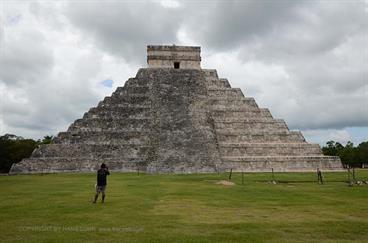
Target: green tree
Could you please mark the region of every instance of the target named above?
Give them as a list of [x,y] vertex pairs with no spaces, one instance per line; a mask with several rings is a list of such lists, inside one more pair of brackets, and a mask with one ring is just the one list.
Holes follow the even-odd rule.
[[32,139],[24,139],[20,137],[13,135],[6,134],[6,135],[0,137],[0,173],[8,173],[13,163],[19,162],[24,158],[28,158],[36,147],[38,145],[37,142]]
[[361,164],[368,164],[368,141],[364,142],[363,142],[358,145],[358,157]]
[[46,135],[45,137],[44,135],[43,141],[42,139],[41,144],[50,144],[52,142],[53,136],[51,135]]
[[337,142],[331,140],[326,143],[327,146],[324,146],[322,149],[324,155],[335,156],[339,156],[339,152],[340,154],[342,150],[343,152],[344,147],[341,143]]
[[353,143],[349,141],[344,148],[340,151],[339,150],[338,156],[340,156],[342,162],[347,165],[351,167],[358,167],[359,162],[357,150],[358,149],[354,148],[354,144]]
[[326,155],[335,156],[339,156],[343,164],[344,164],[351,167],[361,167],[362,163],[368,163],[368,142],[364,142],[359,145],[358,147],[354,147],[354,144],[350,141],[344,146],[340,143],[333,141],[329,141],[325,144],[327,145],[322,148],[323,153]]

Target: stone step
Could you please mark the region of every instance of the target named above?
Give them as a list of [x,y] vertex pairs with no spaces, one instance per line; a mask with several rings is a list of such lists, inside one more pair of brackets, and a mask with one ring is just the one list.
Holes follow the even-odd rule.
[[215,130],[217,134],[235,134],[240,135],[255,134],[253,135],[262,134],[266,134],[271,133],[271,134],[275,133],[282,134],[287,133],[290,131],[286,128],[272,127],[250,128],[226,128],[228,127],[223,128],[219,128],[215,127]]
[[219,143],[220,153],[224,156],[270,156],[282,156],[305,155],[309,156],[314,155],[322,155],[322,152],[318,144],[298,143],[240,143],[236,144],[232,143]]
[[59,134],[68,136],[69,135],[74,137],[79,136],[85,135],[91,133],[99,133],[97,134],[106,133],[117,133],[121,134],[128,133],[126,134],[133,133],[148,133],[150,130],[150,128],[119,128],[109,131],[104,130],[100,128],[95,127],[91,127],[89,131],[82,131],[64,132],[60,132]]
[[208,89],[225,88],[231,88],[230,84],[228,80],[223,78],[219,79],[217,78],[213,78],[215,79],[206,79],[206,81]]
[[208,93],[210,97],[233,97],[231,96],[238,97],[244,97],[244,96],[240,88],[219,88],[215,89],[208,89]]
[[288,127],[287,127],[285,122],[283,121],[276,120],[256,121],[233,121],[229,122],[225,121],[217,121],[217,119],[214,123],[216,129],[242,129],[246,130],[253,129],[259,130],[260,129],[281,129],[288,130]]
[[85,117],[81,118],[84,119],[143,119],[148,118],[152,119],[150,115],[152,114],[145,114],[147,113],[141,114],[129,115],[125,115],[110,113],[105,113],[107,114],[92,115]]
[[209,78],[218,78],[217,70],[215,69],[202,69],[202,72],[204,72],[206,79]]
[[73,157],[96,158],[134,158],[141,159],[146,157],[148,152],[151,147],[147,145],[127,144],[67,144],[50,144],[48,145],[40,145],[32,154],[32,158],[59,157]]
[[281,119],[276,119],[269,117],[221,117],[213,116],[214,122],[221,123],[238,123],[236,122],[245,123],[270,123],[279,122],[277,121],[283,122],[283,120]]
[[149,80],[147,79],[131,78],[130,78],[125,82],[124,87],[137,86],[149,86],[150,84]]
[[136,95],[136,94],[131,95],[130,94],[126,95],[122,95],[124,96],[117,95],[109,96],[105,97],[102,101],[99,102],[99,106],[103,105],[104,104],[124,104],[122,103],[131,104],[139,104],[143,105],[148,104],[148,106],[151,102],[150,97],[148,94],[141,95],[143,94]]
[[149,86],[135,85],[129,85],[131,86],[126,86],[117,88],[117,90],[112,94],[114,95],[118,95],[123,96],[129,94],[129,95],[134,94],[149,94],[150,91]]
[[148,93],[125,93],[121,94],[115,95],[113,97],[111,96],[107,96],[103,99],[112,99],[110,98],[115,99],[113,98],[121,100],[122,98],[124,101],[124,98],[130,98],[128,99],[133,98],[131,99],[136,98],[149,98],[150,96],[150,94]]
[[244,104],[233,105],[235,104],[223,105],[211,105],[211,110],[215,112],[268,112],[270,111],[264,108],[261,108],[253,106],[249,106],[249,105],[242,103]]
[[128,85],[124,85],[122,88],[121,86],[116,88],[117,89],[113,92],[111,96],[122,96],[127,94],[125,93],[134,94],[149,94],[150,92],[150,87],[147,85],[132,84]]
[[227,96],[229,97],[211,97],[210,101],[213,108],[214,107],[222,109],[225,109],[229,107],[240,106],[242,106],[258,108],[258,106],[255,101],[254,98],[242,97],[233,97]]
[[145,129],[140,130],[108,131],[91,131],[67,132],[60,132],[56,138],[53,141],[58,144],[66,144],[68,143],[73,144],[78,143],[101,144],[134,144],[145,145],[149,144],[149,130]]
[[67,132],[70,132],[74,134],[82,132],[117,132],[132,131],[136,131],[141,132],[139,131],[150,129],[150,123],[145,123],[141,124],[126,124],[125,127],[117,127],[101,126],[101,125],[98,127],[92,126],[90,127],[86,126],[72,127],[72,126],[68,128]]
[[116,171],[133,172],[138,170],[145,171],[148,163],[146,159],[142,158],[96,158],[80,157],[76,158],[70,157],[49,157],[47,158],[32,158],[24,159],[19,163],[15,164],[12,168],[12,173],[14,174],[27,172],[28,173],[47,173],[70,172],[95,172],[99,169],[101,164],[104,163],[107,165],[110,171]]
[[255,134],[250,133],[244,134],[228,133],[224,133],[222,134],[217,132],[216,134],[217,136],[217,140],[221,143],[243,143],[247,142],[262,143],[271,142],[288,143],[293,143],[304,142],[305,140],[301,133],[300,132],[290,131],[291,132],[277,133],[271,133],[267,132],[261,133],[253,133]]
[[286,130],[274,131],[276,130],[268,131],[262,131],[252,130],[234,129],[228,129],[224,128],[226,129],[216,129],[216,134],[221,135],[264,135],[269,135],[267,134],[276,135],[301,135],[301,132],[299,131],[290,131]]
[[135,119],[129,118],[88,118],[86,119],[78,119],[68,128],[68,132],[77,131],[89,131],[96,128],[104,130],[129,129],[143,129],[149,127],[152,119],[150,118]]
[[113,110],[121,108],[124,109],[136,109],[134,108],[141,109],[150,109],[151,107],[151,105],[149,104],[140,104],[122,103],[103,103],[95,108],[100,109],[98,108],[107,109],[113,109]]
[[97,107],[91,108],[88,112],[84,114],[83,118],[97,118],[118,117],[123,118],[123,117],[127,118],[136,117],[148,117],[151,115],[151,111],[150,107],[121,107],[115,106],[113,107]]
[[254,117],[263,118],[272,118],[272,116],[270,112],[267,108],[258,108],[260,109],[234,110],[218,109],[212,111],[212,115],[214,119],[219,118],[221,119],[226,118],[239,118],[243,119],[248,118],[256,118]]
[[233,172],[249,172],[271,172],[272,168],[273,168],[275,172],[291,172],[312,171],[316,171],[317,168],[319,168],[323,171],[342,171],[342,166],[339,157],[335,156],[325,156],[322,155],[318,156],[246,156],[226,157],[222,157],[223,163],[218,169],[221,171],[228,171],[233,168]]

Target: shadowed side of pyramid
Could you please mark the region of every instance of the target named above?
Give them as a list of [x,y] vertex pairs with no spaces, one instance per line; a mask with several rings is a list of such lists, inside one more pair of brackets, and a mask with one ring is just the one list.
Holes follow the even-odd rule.
[[128,171],[135,170],[138,165],[144,165],[147,152],[150,148],[149,141],[149,135],[151,120],[149,89],[149,83],[145,80],[138,80],[133,78],[128,80],[123,87],[119,87],[110,97],[105,97],[103,101],[99,102],[98,106],[92,108],[84,114],[83,118],[77,120],[71,124],[66,132],[59,133],[53,140],[52,144],[48,145],[42,145],[33,152],[31,157],[14,166],[11,171],[16,172],[52,172],[75,171],[93,171],[103,162],[107,163],[114,168]]
[[173,69],[139,69],[135,78],[129,79],[123,87],[116,90],[111,97],[107,97],[95,107],[90,109],[82,118],[75,121],[66,132],[60,132],[51,145],[42,145],[34,151],[31,157],[15,165],[12,169],[13,173],[84,171],[93,171],[102,163],[108,164],[111,170],[120,171],[132,171],[141,170],[151,172],[214,172],[221,161],[211,120],[210,105],[203,71],[194,69],[177,70]]
[[340,158],[322,155],[319,145],[307,143],[300,132],[290,131],[283,120],[273,118],[268,109],[259,108],[253,98],[245,97],[240,89],[231,87],[227,79],[218,78],[216,70],[200,69],[200,47],[158,46],[148,46],[148,68],[140,69],[135,78],[130,78],[123,87],[119,87],[110,97],[105,97],[97,106],[92,108],[70,126],[66,132],[59,133],[50,145],[41,145],[32,153],[31,157],[13,165],[10,173],[75,172],[95,171],[101,163],[106,163],[113,171],[141,171],[165,173],[193,173],[223,171],[231,169],[235,171],[269,171],[273,168],[278,171],[311,171],[317,168],[325,170],[342,170]]

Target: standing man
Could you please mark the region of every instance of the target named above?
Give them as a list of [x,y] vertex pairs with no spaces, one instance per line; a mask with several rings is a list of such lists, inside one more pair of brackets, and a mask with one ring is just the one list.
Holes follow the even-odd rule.
[[102,201],[100,202],[104,203],[105,195],[105,191],[107,183],[107,175],[110,175],[110,173],[107,167],[103,162],[101,165],[101,167],[97,172],[97,179],[96,192],[95,197],[93,203],[96,203],[97,199],[98,199],[99,193],[102,193]]

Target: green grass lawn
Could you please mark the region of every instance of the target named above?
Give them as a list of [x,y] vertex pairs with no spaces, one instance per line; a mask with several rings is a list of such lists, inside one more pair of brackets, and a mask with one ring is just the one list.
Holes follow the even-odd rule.
[[[217,181],[227,178],[228,174],[162,175],[152,175],[128,173],[113,173],[108,179],[107,195],[105,204],[92,204],[96,174],[61,174],[0,176],[1,199],[0,204],[0,242],[161,242],[368,242],[368,185],[348,187],[346,182],[347,178],[346,173],[324,173],[326,184],[320,186],[316,182],[316,173],[277,173],[275,178],[281,182],[277,184],[269,183],[272,175],[267,173],[245,174],[245,182],[242,186],[242,176],[238,173],[233,175],[234,186],[216,185]],[[368,171],[360,170],[356,175],[362,180],[368,180]]]

